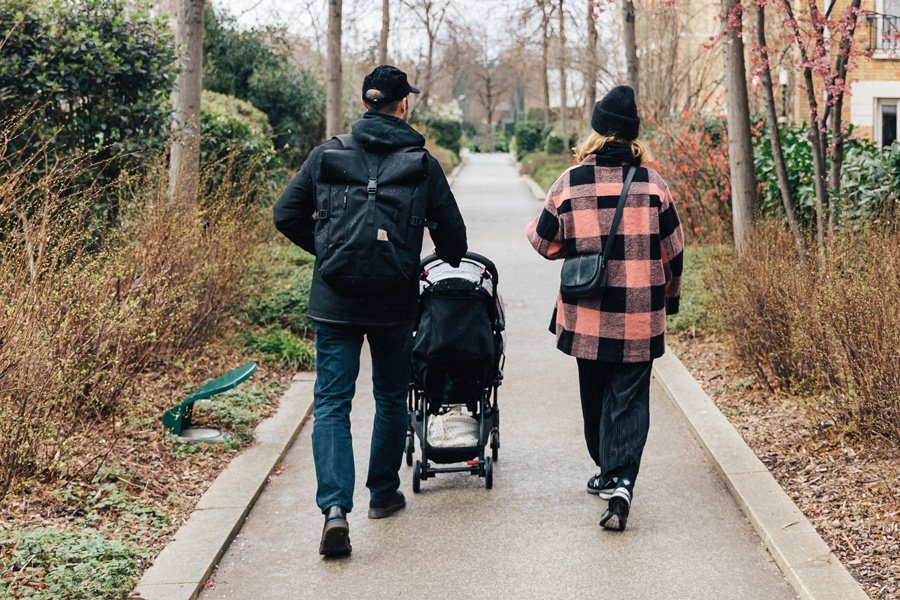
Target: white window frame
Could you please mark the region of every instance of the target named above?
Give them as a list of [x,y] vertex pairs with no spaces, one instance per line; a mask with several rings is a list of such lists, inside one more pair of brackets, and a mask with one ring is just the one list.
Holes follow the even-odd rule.
[[[873,58],[880,59],[895,59],[900,58],[900,43],[895,41],[892,47],[881,47],[884,23],[884,19],[876,16],[876,38],[875,42],[876,46],[873,50]],[[875,12],[880,16],[887,16],[885,12],[884,0],[875,0]],[[900,15],[889,15],[899,17]]]
[[882,114],[882,107],[886,104],[892,104],[896,106],[898,111],[895,136],[895,139],[900,140],[900,98],[877,98],[875,104],[874,141],[879,149],[883,147]]

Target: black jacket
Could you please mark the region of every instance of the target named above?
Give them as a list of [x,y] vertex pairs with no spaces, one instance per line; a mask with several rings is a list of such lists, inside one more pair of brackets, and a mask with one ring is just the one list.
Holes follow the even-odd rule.
[[[365,325],[385,325],[410,322],[415,318],[418,294],[418,283],[414,281],[382,295],[350,296],[340,294],[324,283],[319,275],[317,260],[309,300],[309,317],[322,322]],[[311,254],[316,254],[314,241],[316,184],[318,180],[322,154],[325,150],[341,148],[341,143],[335,138],[314,149],[276,203],[274,209],[274,222],[277,229],[293,242]],[[466,229],[454,197],[439,163],[433,156],[427,154],[428,174],[428,206],[426,214],[432,239],[435,243],[438,255],[452,265],[456,266],[467,250]],[[389,153],[411,147],[424,147],[424,138],[401,119],[370,111],[352,125],[352,134],[368,153]]]

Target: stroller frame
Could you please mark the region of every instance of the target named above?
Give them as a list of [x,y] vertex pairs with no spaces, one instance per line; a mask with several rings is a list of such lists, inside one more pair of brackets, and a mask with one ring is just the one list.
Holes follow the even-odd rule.
[[[493,377],[482,388],[476,406],[478,425],[478,444],[474,446],[445,448],[430,446],[427,436],[429,419],[428,402],[429,398],[425,390],[419,388],[414,380],[410,383],[408,397],[409,422],[405,449],[406,465],[414,466],[412,488],[414,493],[421,492],[421,481],[431,478],[440,473],[466,472],[484,478],[486,490],[493,487],[493,465],[499,458],[500,439],[499,422],[498,388],[502,385],[505,362],[502,340],[503,325],[495,322],[492,327],[497,348]],[[492,261],[478,254],[467,252],[463,260],[481,267],[493,284],[492,301],[497,302],[497,270]],[[422,259],[423,281],[427,275],[427,267],[441,260],[435,254]],[[413,463],[416,437],[418,438],[422,456]],[[465,466],[434,467],[429,458],[438,464],[465,463]],[[491,456],[486,456],[486,448],[489,443],[491,448]]]

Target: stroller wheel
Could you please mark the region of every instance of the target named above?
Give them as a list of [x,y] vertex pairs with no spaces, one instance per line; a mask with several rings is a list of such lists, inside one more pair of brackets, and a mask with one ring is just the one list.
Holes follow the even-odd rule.
[[495,463],[498,459],[498,452],[500,447],[499,432],[500,431],[494,430],[491,435],[491,451],[492,459]]
[[411,434],[407,434],[405,453],[406,457],[406,462],[407,466],[413,466],[413,456],[415,449],[413,436]]
[[416,460],[413,475],[412,488],[414,493],[420,493],[421,487],[421,470],[422,466],[420,460]]
[[485,462],[485,469],[484,473],[485,479],[485,489],[492,489],[493,479],[493,462],[491,458],[487,458]]

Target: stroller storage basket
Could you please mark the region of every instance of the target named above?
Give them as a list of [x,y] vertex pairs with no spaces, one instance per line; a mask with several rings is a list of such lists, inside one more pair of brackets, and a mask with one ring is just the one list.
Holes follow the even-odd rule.
[[[422,460],[416,461],[413,488],[418,493],[421,481],[439,472],[466,471],[486,478],[486,487],[492,486],[492,463],[496,460],[499,447],[499,413],[497,405],[497,390],[502,380],[504,315],[497,287],[498,273],[492,261],[469,252],[458,267],[453,267],[432,255],[422,261],[420,301],[413,355],[413,374],[409,401],[410,421],[406,447],[407,464],[411,464],[417,437],[422,449]],[[443,447],[430,445],[428,435],[429,420],[446,413],[454,406],[464,406],[478,425],[477,446]],[[441,464],[466,462],[465,466],[446,468],[432,468],[428,460]],[[486,444],[491,444],[492,457],[485,459]]]

